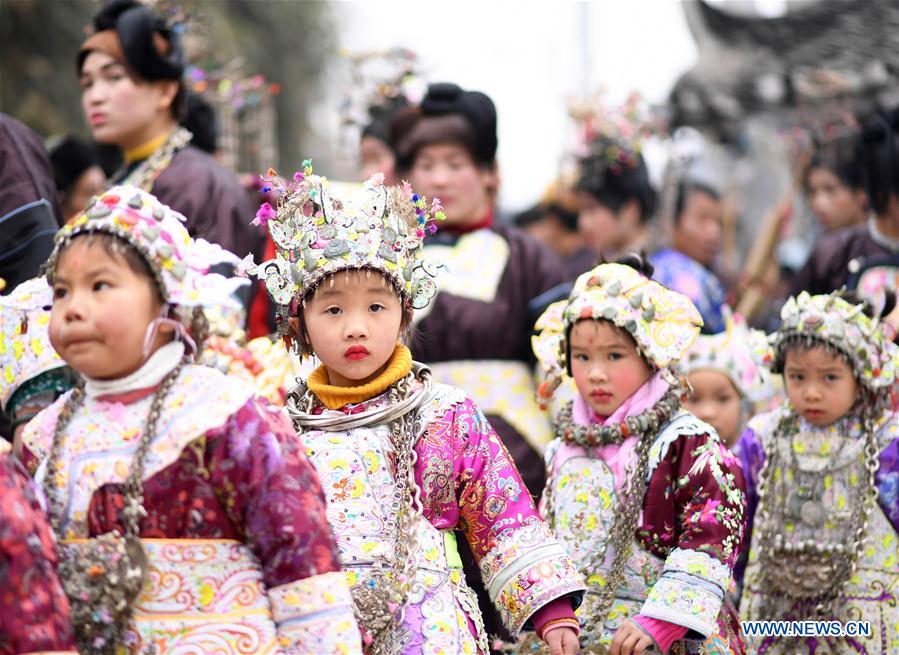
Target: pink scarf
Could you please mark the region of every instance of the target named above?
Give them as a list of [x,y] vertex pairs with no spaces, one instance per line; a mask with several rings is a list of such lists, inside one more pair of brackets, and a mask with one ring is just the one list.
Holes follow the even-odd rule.
[[657,404],[668,390],[670,386],[662,377],[662,372],[656,372],[615,410],[610,416],[605,418],[597,414],[584,399],[581,394],[577,394],[573,404],[572,413],[573,420],[576,424],[583,425],[601,424],[607,426],[622,423],[627,417],[637,415]]
[[[623,422],[627,417],[637,415],[657,404],[669,389],[670,385],[662,377],[661,371],[651,377],[619,406],[609,417],[604,418],[594,412],[579,393],[573,401],[572,418],[575,423],[581,425],[591,425],[595,424],[612,425]],[[626,477],[627,468],[634,463],[637,437],[632,435],[620,444],[612,444],[598,448],[596,453],[610,468],[614,476],[616,491],[620,491]],[[581,447],[565,444],[560,450],[559,456],[566,458],[576,453],[572,450]]]

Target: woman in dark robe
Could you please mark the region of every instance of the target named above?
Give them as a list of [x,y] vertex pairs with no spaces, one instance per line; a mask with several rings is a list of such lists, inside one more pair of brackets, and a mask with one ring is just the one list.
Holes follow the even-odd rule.
[[[548,419],[537,407],[530,342],[531,331],[535,318],[529,311],[528,302],[565,280],[562,265],[555,253],[520,229],[496,222],[495,199],[498,188],[496,114],[493,102],[483,93],[463,90],[455,84],[432,84],[419,108],[398,114],[393,124],[399,178],[407,176],[418,193],[441,200],[446,216],[437,233],[425,239],[425,255],[446,265],[449,274],[438,276],[438,293],[428,310],[416,316],[416,355],[431,367],[435,380],[465,388],[484,412],[510,452],[532,496],[541,493],[545,477],[542,451],[552,436]],[[468,582],[478,593],[488,633],[503,634],[501,624],[480,582],[471,554],[463,552]]]
[[858,137],[856,166],[865,186],[872,213],[865,223],[828,233],[817,242],[806,263],[793,280],[790,294],[795,295],[804,290],[812,294],[828,293],[845,285],[873,303],[878,309],[883,302],[883,289],[896,290],[899,280],[899,106],[890,111],[879,113],[866,120]]
[[205,238],[241,255],[251,252],[260,257],[263,237],[250,223],[255,213],[253,201],[233,174],[216,162],[210,155],[191,145],[191,133],[178,125],[186,103],[186,90],[181,80],[185,65],[185,58],[177,35],[149,8],[133,0],[112,0],[94,17],[95,32],[84,43],[79,51],[77,61],[82,91],[82,106],[95,140],[100,143],[117,145],[123,152],[125,166],[111,178],[112,184],[132,184],[152,193],[162,202],[185,216],[191,236]]

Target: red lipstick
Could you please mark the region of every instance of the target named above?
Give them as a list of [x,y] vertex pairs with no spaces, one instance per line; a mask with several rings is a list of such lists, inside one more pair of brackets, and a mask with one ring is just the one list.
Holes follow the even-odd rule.
[[612,397],[612,393],[607,391],[599,390],[595,390],[590,392],[590,397],[598,402],[603,402],[607,401]]
[[367,348],[363,346],[359,345],[355,345],[347,348],[344,354],[345,358],[352,360],[360,360],[366,357],[370,354]]

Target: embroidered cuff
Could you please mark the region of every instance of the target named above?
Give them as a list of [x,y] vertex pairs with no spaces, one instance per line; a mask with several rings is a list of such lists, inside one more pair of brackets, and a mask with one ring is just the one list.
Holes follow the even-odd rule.
[[280,644],[290,652],[305,653],[337,653],[362,654],[359,630],[354,617],[350,592],[343,572],[328,572],[269,589],[273,617],[276,624]]
[[480,561],[480,570],[490,597],[499,610],[506,627],[514,634],[525,628],[529,628],[528,621],[536,611],[551,601],[571,594],[573,610],[579,605],[586,587],[582,578],[573,565],[568,555],[552,534],[546,524],[540,521],[515,530],[509,530],[499,536],[494,545]]
[[717,619],[730,576],[730,570],[726,565],[707,554],[693,550],[674,549],[667,558],[660,577],[651,590],[640,612],[644,616],[680,625],[698,633],[706,638],[714,632]]

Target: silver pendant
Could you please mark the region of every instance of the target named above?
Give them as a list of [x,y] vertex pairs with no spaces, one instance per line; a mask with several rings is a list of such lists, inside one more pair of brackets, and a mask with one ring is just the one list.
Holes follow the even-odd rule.
[[794,518],[799,519],[801,518],[801,512],[803,504],[807,500],[807,496],[796,491],[792,491],[788,497],[787,503],[787,507],[790,513]]
[[802,503],[800,511],[801,520],[808,525],[812,527],[818,527],[823,524],[825,515],[824,508],[820,501],[816,500],[808,500]]

